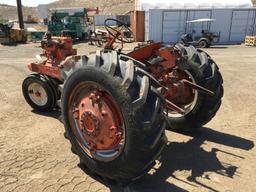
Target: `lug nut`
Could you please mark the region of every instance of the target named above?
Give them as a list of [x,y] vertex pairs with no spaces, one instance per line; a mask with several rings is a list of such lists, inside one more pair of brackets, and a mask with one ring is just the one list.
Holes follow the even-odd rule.
[[89,97],[90,101],[91,100],[95,97],[95,93],[91,93]]
[[110,128],[110,132],[111,131],[118,129],[114,126],[111,126]]
[[107,115],[107,112],[103,110],[102,113],[102,115],[103,117]]

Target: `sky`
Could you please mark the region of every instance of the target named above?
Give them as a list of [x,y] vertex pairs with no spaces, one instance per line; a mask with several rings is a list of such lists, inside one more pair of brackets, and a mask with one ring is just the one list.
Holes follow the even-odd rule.
[[[39,4],[45,4],[55,1],[53,0],[21,0],[24,7],[25,6],[37,6]],[[16,5],[16,0],[0,0],[0,4],[3,3],[3,4]]]

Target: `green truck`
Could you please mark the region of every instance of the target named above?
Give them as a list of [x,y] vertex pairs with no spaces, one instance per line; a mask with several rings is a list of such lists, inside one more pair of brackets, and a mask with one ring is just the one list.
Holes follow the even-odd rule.
[[69,9],[62,8],[58,9],[51,10],[51,13],[52,12],[50,20],[48,24],[48,31],[50,31],[53,35],[58,36],[63,35],[72,37],[73,40],[83,40],[87,38],[88,38],[87,14],[87,9],[85,8],[71,8]]

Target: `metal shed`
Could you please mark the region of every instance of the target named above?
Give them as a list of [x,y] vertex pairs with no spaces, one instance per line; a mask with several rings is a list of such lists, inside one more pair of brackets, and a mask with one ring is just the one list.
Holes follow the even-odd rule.
[[197,33],[201,33],[203,27],[199,24],[193,24],[192,26],[188,26],[187,21],[196,19],[205,18],[209,18],[216,19],[216,21],[209,24],[209,27],[212,32],[220,33],[220,40],[215,43],[224,44],[240,43],[244,41],[246,35],[256,35],[256,9],[252,8],[223,8],[221,9],[150,9],[145,13],[146,17],[145,22],[145,39],[150,40],[174,43],[178,41],[181,35],[185,33],[193,30]]
[[192,0],[150,0],[152,1],[144,0],[135,0],[135,9],[145,11],[145,39],[150,40],[166,42],[177,42],[182,34],[193,31],[196,33],[201,33],[202,29],[202,25],[198,23],[188,26],[187,21],[204,18],[216,19],[216,21],[209,24],[208,29],[215,33],[219,33],[221,37],[217,43],[223,44],[228,43],[239,43],[243,42],[246,35],[256,35],[256,11],[253,7],[251,0],[238,0],[234,1],[226,0],[200,0],[196,1]]

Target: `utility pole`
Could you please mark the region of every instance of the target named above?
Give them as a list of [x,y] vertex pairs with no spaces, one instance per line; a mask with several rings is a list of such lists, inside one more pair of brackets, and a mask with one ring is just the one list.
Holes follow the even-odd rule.
[[22,10],[22,4],[21,0],[17,0],[17,9],[18,13],[19,25],[20,29],[24,29],[23,13]]

